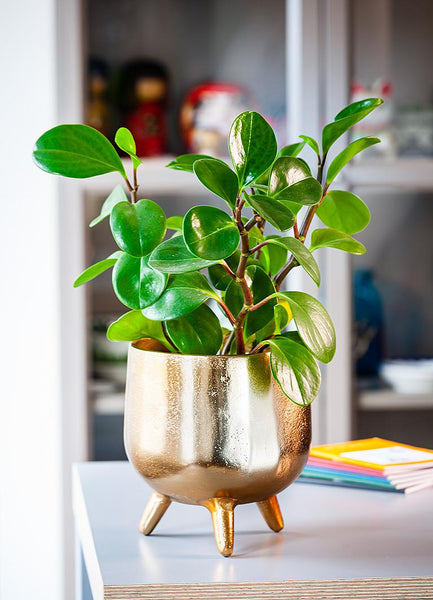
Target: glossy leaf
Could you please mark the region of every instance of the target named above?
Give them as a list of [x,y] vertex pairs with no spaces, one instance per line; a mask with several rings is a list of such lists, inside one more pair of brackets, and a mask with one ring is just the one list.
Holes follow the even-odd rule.
[[226,289],[224,298],[225,302],[234,316],[237,316],[242,309],[244,303],[244,299],[241,286],[237,281],[231,279],[231,281]]
[[34,161],[41,169],[47,172],[73,178],[86,178],[117,171],[125,178],[126,174],[122,163],[114,147],[104,135],[95,129],[86,125],[76,124],[78,125],[59,125],[47,131],[37,140],[33,154]]
[[216,159],[202,159],[195,162],[193,166],[195,174],[202,184],[215,194],[227,202],[231,208],[234,208],[236,201],[238,190],[238,182],[236,174],[223,162]]
[[322,193],[321,185],[312,177],[309,168],[301,159],[290,157],[282,157],[276,160],[271,170],[269,182],[269,195],[280,200],[285,200],[305,205],[311,205],[316,204],[320,201]]
[[248,202],[255,211],[263,218],[270,223],[277,229],[280,231],[285,231],[293,227],[295,218],[291,211],[277,200],[268,196],[262,195],[253,195],[248,197]]
[[330,185],[337,175],[354,156],[365,149],[382,141],[378,138],[374,137],[364,137],[354,141],[335,157],[329,166],[326,179],[326,184]]
[[193,311],[204,302],[210,298],[219,299],[216,293],[210,286],[205,277],[199,273],[187,273],[177,274],[170,277],[166,288],[160,298],[151,306],[143,310],[143,315],[152,320],[167,321],[181,317]]
[[134,204],[123,202],[116,204],[111,213],[110,220],[110,225],[113,236],[116,242],[121,249],[133,256],[139,257],[148,255],[162,240],[165,234],[166,228],[166,220],[165,215],[161,207],[151,200],[143,199]]
[[355,194],[345,191],[333,190],[327,193],[323,201],[317,210],[317,215],[325,225],[348,234],[356,233],[364,229],[369,224],[370,218],[370,211],[363,201]]
[[115,142],[119,148],[129,155],[131,158],[134,168],[137,168],[142,162],[136,154],[136,146],[135,141],[131,132],[126,127],[122,127],[117,130],[115,137]]
[[250,110],[239,115],[233,122],[229,135],[229,148],[233,164],[238,177],[239,187],[244,187],[252,183],[270,167],[275,158],[277,151],[277,144],[274,132],[270,126],[262,116]]
[[[305,145],[305,142],[300,142],[292,144],[283,147],[279,150],[276,156],[276,160],[277,159],[282,156],[289,156],[296,157],[301,152]],[[259,189],[263,186],[264,193],[268,192],[267,191],[267,186],[269,177],[270,169],[267,169],[260,177],[255,180],[254,185],[254,189]]]
[[164,290],[168,276],[155,270],[148,265],[148,257],[135,257],[125,253],[122,253],[115,265],[112,276],[113,289],[119,300],[128,307],[134,309],[142,309],[154,303],[161,295]]
[[[283,267],[287,260],[287,248],[283,245],[281,246],[273,244],[269,244],[269,245],[262,247],[262,253],[268,256],[268,271],[272,277],[274,275]],[[264,237],[266,240],[279,239],[279,236],[272,235]]]
[[312,252],[318,248],[327,247],[338,249],[353,254],[360,255],[364,254],[366,250],[364,245],[349,235],[343,232],[328,228],[329,229],[318,229],[314,230],[311,236],[311,242],[310,251]]
[[335,353],[336,346],[335,331],[332,321],[328,313],[321,303],[315,298],[303,292],[279,292],[279,297],[284,298],[288,301],[298,332],[303,341],[309,350],[321,361],[327,363],[331,361]]
[[121,202],[128,202],[128,198],[122,186],[123,185],[118,184],[113,190],[104,202],[101,208],[100,214],[94,219],[90,222],[89,227],[93,227],[110,215],[115,205]]
[[316,140],[313,138],[309,136],[303,135],[298,136],[305,141],[304,142],[316,153],[314,154],[320,155],[320,151],[319,146]]
[[173,230],[181,232],[182,231],[183,217],[181,216],[172,216],[168,218],[167,219],[166,223],[167,229]]
[[370,98],[350,104],[337,114],[333,122],[330,123],[325,126],[322,133],[322,145],[323,153],[326,154],[334,142],[349,129],[358,122],[364,118],[373,110],[382,104],[384,102],[379,98]]
[[[228,273],[226,269],[220,264],[216,264],[209,267],[208,270],[210,280],[213,286],[218,290],[225,291],[230,283],[234,280]],[[235,274],[236,272],[240,258],[240,251],[236,250],[233,254],[226,259],[228,265]]]
[[145,338],[151,338],[156,340],[163,344],[170,352],[175,350],[165,337],[161,322],[157,321],[152,321],[143,316],[141,310],[132,310],[122,316],[111,324],[107,331],[107,338],[111,341],[134,341]]
[[182,235],[176,235],[157,246],[150,256],[149,263],[152,267],[162,272],[174,274],[196,271],[209,267],[219,261],[209,261],[198,257],[190,252],[186,245]]
[[295,143],[285,146],[279,150],[277,154],[277,158],[284,156],[296,157],[303,149],[305,145],[305,141],[303,142],[299,142]]
[[270,361],[272,374],[286,396],[294,403],[303,406],[309,405],[317,396],[320,389],[321,379],[321,375],[320,370],[314,358],[305,346],[297,343],[290,338],[282,337],[277,337],[268,340],[271,350],[271,356]]
[[292,315],[291,311],[287,302],[287,310],[283,303],[279,303],[274,306],[274,310],[275,332],[277,335],[281,334],[282,330],[287,326],[291,319]]
[[[258,266],[252,265],[247,267],[246,273],[251,282],[250,288],[252,293],[254,304],[256,304],[268,296],[274,293],[275,289],[272,281],[262,268]],[[274,318],[274,307],[277,303],[276,300],[272,299],[260,308],[248,314],[245,323],[244,331],[247,338],[264,327],[268,323]]]
[[284,156],[275,160],[271,170],[269,184],[269,194],[272,196],[277,196],[287,188],[292,185],[308,177],[311,177],[311,171],[301,159],[293,157]]
[[311,252],[306,248],[304,244],[297,239],[292,237],[288,237],[284,238],[280,237],[276,237],[269,240],[270,245],[278,245],[287,248],[297,261],[316,284],[318,287],[320,284],[320,271],[317,263]]
[[206,304],[202,304],[192,312],[180,318],[168,321],[166,325],[168,335],[174,344],[183,354],[204,355],[216,355],[222,345],[223,334],[219,320],[215,314]]
[[239,245],[240,237],[238,229],[232,217],[220,209],[212,206],[196,206],[189,210],[184,217],[183,226],[183,234],[186,245],[192,253],[201,258],[212,261],[222,259],[231,255]]
[[105,259],[94,264],[83,271],[80,275],[75,281],[73,285],[75,289],[76,288],[91,280],[92,280],[113,266],[114,266],[117,260],[122,254],[120,251],[114,253]]
[[208,155],[200,154],[185,154],[178,156],[166,166],[171,169],[180,170],[193,173],[194,169],[193,168],[196,161],[203,159],[212,159],[212,157]]

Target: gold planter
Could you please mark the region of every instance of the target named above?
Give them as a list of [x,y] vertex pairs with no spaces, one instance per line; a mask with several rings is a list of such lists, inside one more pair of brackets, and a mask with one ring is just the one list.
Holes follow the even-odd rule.
[[266,353],[242,356],[187,356],[146,350],[131,344],[128,358],[124,435],[128,459],[155,491],[146,508],[140,523],[140,531],[146,535],[150,534],[172,501],[205,506],[210,510],[218,549],[225,556],[231,556],[233,548],[233,510],[237,504],[256,502],[268,525],[276,532],[283,528],[283,522],[276,495],[296,479],[305,465],[311,441],[311,408],[296,406],[283,394],[271,375],[269,357]]

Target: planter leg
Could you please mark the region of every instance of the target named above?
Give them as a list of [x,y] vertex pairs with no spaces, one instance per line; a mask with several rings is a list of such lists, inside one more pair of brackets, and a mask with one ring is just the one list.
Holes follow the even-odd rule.
[[171,503],[171,501],[169,497],[154,491],[151,497],[147,504],[140,521],[139,526],[139,531],[145,535],[150,535]]
[[234,527],[233,529],[234,517],[234,510],[236,503],[233,499],[227,498],[215,498],[210,500],[206,503],[206,507],[210,510],[212,518],[215,539],[218,549],[222,555],[226,557],[231,556],[233,549]]
[[268,525],[273,531],[278,532],[284,527],[284,522],[281,513],[278,501],[276,496],[273,496],[265,500],[257,503],[261,513],[265,520]]

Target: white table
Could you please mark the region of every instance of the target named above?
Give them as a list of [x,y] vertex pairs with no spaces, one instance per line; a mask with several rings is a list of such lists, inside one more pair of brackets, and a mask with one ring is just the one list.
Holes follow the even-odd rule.
[[294,598],[385,599],[433,598],[433,490],[408,495],[296,483],[278,496],[285,521],[285,528],[279,535],[269,531],[255,504],[240,506],[235,510],[235,541],[233,558],[222,558],[216,549],[209,512],[204,508],[173,503],[152,535],[146,538],[138,532],[137,525],[151,490],[126,462],[82,463],[74,468],[74,508],[77,532],[94,600],[161,599],[241,599]]

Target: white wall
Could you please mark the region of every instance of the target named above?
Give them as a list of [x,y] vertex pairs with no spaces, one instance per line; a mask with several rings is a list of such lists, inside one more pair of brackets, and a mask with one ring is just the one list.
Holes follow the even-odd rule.
[[[59,204],[57,178],[44,174],[32,164],[31,153],[34,141],[46,129],[56,124],[59,118],[58,94],[59,76],[57,28],[58,8],[56,0],[22,0],[2,2],[0,68],[1,78],[0,110],[1,120],[0,165],[1,175],[0,196],[1,282],[0,307],[2,341],[0,355],[1,382],[0,419],[1,495],[0,596],[2,600],[60,600],[73,594],[71,552],[71,516],[69,506],[69,462],[83,453],[82,432],[73,446],[72,438],[80,429],[80,410],[70,419],[71,396],[79,389],[79,381],[70,387],[70,395],[64,394],[68,373],[71,382],[71,369],[64,365],[77,363],[65,342],[66,319],[61,316],[65,301],[65,280],[73,281],[67,264],[62,276],[59,266],[67,245],[74,247],[74,241],[58,226],[78,213],[74,207],[70,212]],[[71,7],[80,3],[65,0],[62,4]],[[71,327],[79,316],[72,313]],[[80,297],[76,296],[75,305],[80,307]],[[77,408],[84,398],[76,397]]]

